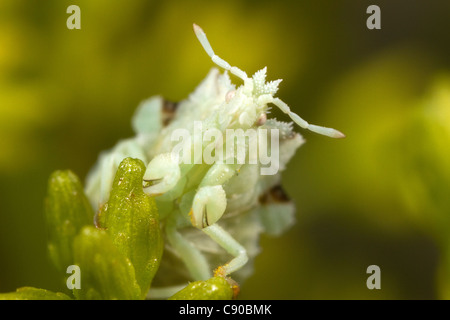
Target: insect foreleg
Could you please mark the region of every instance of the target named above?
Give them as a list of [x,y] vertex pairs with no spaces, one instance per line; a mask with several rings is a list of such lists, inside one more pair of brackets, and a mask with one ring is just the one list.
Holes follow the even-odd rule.
[[227,200],[226,199],[226,195],[221,185],[215,185],[213,186],[204,186],[199,188],[194,197],[192,207],[190,214],[191,223],[196,227],[200,229],[204,228],[215,223],[223,214],[225,212]]
[[215,163],[208,171],[201,181],[198,189],[194,197],[190,216],[192,224],[196,227],[201,229],[213,224],[221,218],[225,211],[227,202],[226,194],[222,186],[234,176],[235,176],[241,165],[220,163]]
[[165,153],[154,157],[148,165],[146,171],[144,175],[144,181],[151,184],[145,188],[144,187],[144,192],[149,195],[159,195],[164,193],[172,189],[177,184],[180,179],[181,175],[180,168],[177,159],[174,159],[171,153]]
[[238,243],[235,239],[218,225],[215,224],[201,230],[205,233],[213,240],[234,257],[233,259],[224,265],[218,267],[215,271],[215,276],[225,276],[230,274],[238,270],[247,263],[248,259],[247,253],[244,247]]

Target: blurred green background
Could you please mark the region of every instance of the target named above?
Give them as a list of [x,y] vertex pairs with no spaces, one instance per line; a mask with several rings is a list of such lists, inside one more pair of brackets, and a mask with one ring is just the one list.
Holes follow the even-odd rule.
[[[240,299],[433,299],[450,297],[450,34],[450,1],[312,1],[155,1],[133,0],[125,1],[1,0],[0,9],[0,292],[12,291],[21,286],[31,286],[60,291],[63,285],[47,257],[43,202],[50,173],[58,169],[71,169],[83,179],[101,151],[112,147],[118,139],[132,136],[130,117],[141,100],[158,93],[172,101],[184,100],[213,66],[192,32],[192,22],[198,23],[205,30],[216,52],[223,58],[251,74],[268,65],[268,80],[283,79],[278,94],[293,110],[312,123],[338,128],[348,136],[344,140],[334,140],[299,129],[308,142],[298,150],[283,176],[285,189],[297,204],[297,224],[280,238],[262,237],[263,252],[256,259],[255,274],[242,285]],[[73,3],[81,7],[81,30],[66,29],[67,7]],[[371,3],[381,7],[381,30],[368,30],[366,9]],[[373,264],[381,267],[381,290],[368,290],[366,268]],[[288,120],[286,116],[274,110],[276,117]]]

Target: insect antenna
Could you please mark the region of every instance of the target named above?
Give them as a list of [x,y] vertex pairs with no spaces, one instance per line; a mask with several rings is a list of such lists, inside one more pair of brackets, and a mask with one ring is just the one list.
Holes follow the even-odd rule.
[[221,58],[215,54],[207,38],[205,33],[202,28],[195,24],[193,24],[193,28],[196,35],[199,41],[208,55],[211,57],[212,61],[220,67],[230,72],[243,80],[244,82],[249,80],[249,79],[246,73],[240,69],[234,66],[232,66],[226,61]]

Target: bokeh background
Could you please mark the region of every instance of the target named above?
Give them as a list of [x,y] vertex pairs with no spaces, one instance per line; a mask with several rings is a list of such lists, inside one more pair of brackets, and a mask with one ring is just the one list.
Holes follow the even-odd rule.
[[[283,186],[297,204],[297,224],[280,238],[261,237],[262,253],[256,260],[254,275],[242,284],[240,299],[437,299],[449,297],[450,253],[450,2],[445,0],[415,1],[350,0],[334,1],[161,1],[131,0],[127,1],[1,0],[0,5],[0,292],[12,291],[21,286],[32,286],[62,291],[63,286],[56,271],[47,258],[43,202],[50,173],[58,169],[70,169],[83,179],[101,151],[112,147],[118,139],[132,136],[130,117],[141,100],[159,93],[171,101],[184,100],[213,66],[192,32],[193,21],[204,28],[216,52],[222,57],[250,74],[268,65],[268,79],[284,79],[278,94],[293,110],[312,123],[334,127],[344,132],[348,138],[335,140],[300,130],[308,142],[296,153],[283,176]],[[73,3],[81,7],[81,30],[66,29],[67,7]],[[368,30],[366,9],[371,3],[381,7],[381,30]],[[381,269],[381,290],[367,290],[368,265],[378,265]],[[276,117],[288,119],[274,110]]]

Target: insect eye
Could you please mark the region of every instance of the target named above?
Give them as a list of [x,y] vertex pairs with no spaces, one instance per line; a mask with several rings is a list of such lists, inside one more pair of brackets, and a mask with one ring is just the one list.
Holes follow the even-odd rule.
[[235,95],[235,90],[231,90],[227,92],[225,96],[225,101],[228,103]]
[[262,113],[259,117],[256,123],[258,125],[256,126],[261,126],[265,124],[267,120],[267,115],[264,113]]

